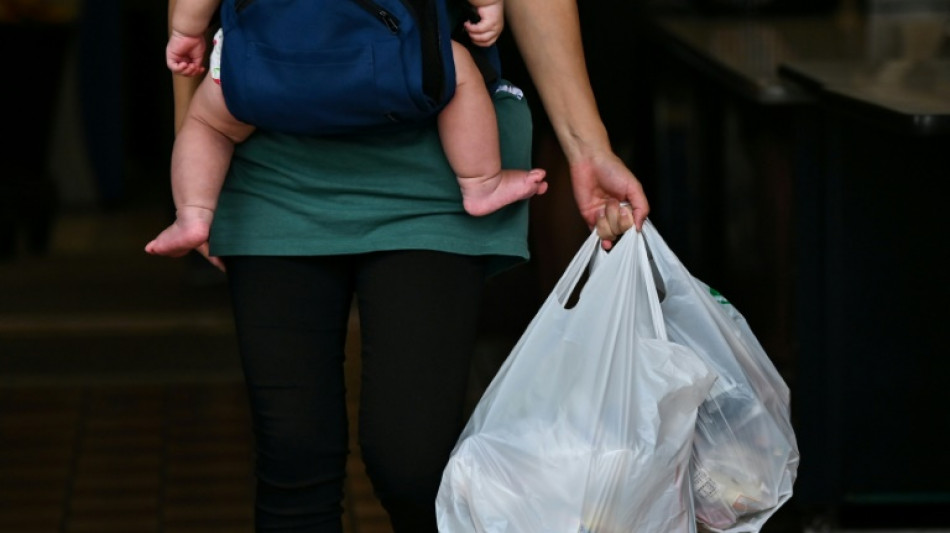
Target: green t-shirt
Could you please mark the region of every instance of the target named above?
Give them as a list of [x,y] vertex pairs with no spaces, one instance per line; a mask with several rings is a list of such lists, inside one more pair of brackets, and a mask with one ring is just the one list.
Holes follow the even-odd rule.
[[[332,137],[306,137],[259,131],[236,148],[216,212],[210,240],[212,254],[219,256],[246,255],[300,256],[350,254],[390,250],[424,249],[471,255],[490,256],[492,273],[527,259],[527,202],[521,201],[482,218],[465,214],[456,178],[444,156],[434,121],[416,128],[394,132]],[[527,104],[522,97],[502,89],[493,96],[498,120],[503,167],[529,169],[531,160],[531,117]]]

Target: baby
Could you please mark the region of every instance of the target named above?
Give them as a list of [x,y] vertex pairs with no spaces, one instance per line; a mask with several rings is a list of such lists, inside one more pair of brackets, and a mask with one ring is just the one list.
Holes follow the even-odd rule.
[[[235,144],[242,142],[254,131],[254,126],[239,121],[229,112],[219,83],[229,83],[216,78],[223,44],[220,30],[216,36],[209,74],[198,87],[175,141],[172,155],[171,178],[176,220],[145,246],[148,253],[176,257],[184,255],[207,241],[218,197],[224,182]],[[546,192],[545,171],[540,169],[524,170],[502,169],[498,133],[493,104],[483,78],[470,53],[462,44],[452,41],[456,78],[456,93],[437,117],[438,130],[446,157],[458,179],[465,211],[474,216],[488,215],[506,205]],[[221,0],[178,0],[171,15],[171,32],[166,51],[167,65],[172,72],[189,77],[204,74],[205,33]],[[496,41],[503,27],[503,0],[470,0],[480,19],[477,23],[466,21],[464,28],[475,45],[487,47]]]

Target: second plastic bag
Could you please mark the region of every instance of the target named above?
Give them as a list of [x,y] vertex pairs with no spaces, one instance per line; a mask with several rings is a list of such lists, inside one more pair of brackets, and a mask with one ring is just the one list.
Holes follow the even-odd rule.
[[743,316],[719,294],[691,275],[666,244],[649,220],[642,231],[656,267],[656,280],[663,294],[662,309],[670,340],[694,350],[718,376],[707,401],[700,405],[691,468],[696,516],[703,530],[723,533],[758,532],[766,522],[791,496],[799,460],[799,453],[791,423],[789,389],[761,346]]
[[[668,341],[642,236],[632,231],[609,254],[602,251],[595,233],[586,241],[513,350],[477,406],[451,456],[437,498],[437,518],[440,533],[567,533],[694,532],[688,468],[698,408],[716,377],[692,350]],[[573,295],[594,257],[598,262],[573,306]]]

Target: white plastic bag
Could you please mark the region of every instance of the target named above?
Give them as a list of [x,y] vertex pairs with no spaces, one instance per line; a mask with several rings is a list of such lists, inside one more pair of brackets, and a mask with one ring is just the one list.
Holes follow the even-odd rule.
[[692,276],[664,242],[649,220],[643,227],[643,234],[655,264],[658,284],[663,297],[661,305],[670,340],[693,349],[718,376],[707,400],[700,406],[691,467],[696,515],[702,529],[717,532],[759,532],[767,519],[791,496],[799,460],[799,453],[790,420],[790,404],[788,388],[740,313],[720,295]]
[[[642,237],[633,231],[608,254],[601,250],[595,232],[584,244],[487,389],[469,421],[447,465],[437,499],[437,518],[440,533],[666,533],[695,531],[688,468],[698,405],[705,399],[715,377],[691,349],[668,342]],[[595,254],[598,262],[573,308],[565,306]]]

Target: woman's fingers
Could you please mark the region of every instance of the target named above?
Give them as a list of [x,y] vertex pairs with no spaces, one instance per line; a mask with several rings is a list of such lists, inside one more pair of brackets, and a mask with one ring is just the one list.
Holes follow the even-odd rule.
[[596,225],[598,236],[602,239],[602,243],[605,250],[612,248],[614,242],[625,232],[634,226],[634,222],[633,213],[629,203],[625,202],[621,203],[616,200],[612,199],[607,202],[602,213],[598,218]]
[[208,242],[206,242],[200,246],[196,249],[201,255],[207,259],[210,263],[224,273],[226,271],[224,263],[219,257],[213,256],[210,255]]

